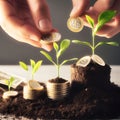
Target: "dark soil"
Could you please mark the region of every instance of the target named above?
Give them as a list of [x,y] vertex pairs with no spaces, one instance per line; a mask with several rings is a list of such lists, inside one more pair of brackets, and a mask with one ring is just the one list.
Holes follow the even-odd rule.
[[49,80],[49,82],[54,83],[64,83],[68,81],[62,78],[56,77],[58,78],[56,78]]
[[110,76],[111,70],[110,66],[106,64],[105,66],[101,66],[92,61],[91,60],[90,64],[85,67],[77,66],[76,65],[76,64],[71,65],[71,80],[74,81],[80,82],[82,84],[86,86],[96,86],[100,87],[104,85],[106,86],[106,84],[110,84]]
[[[65,119],[82,120],[87,119],[85,120],[92,119],[115,119],[120,118],[120,87],[116,86],[115,84],[110,82],[110,73],[111,69],[107,64],[105,67],[99,66],[95,64],[92,63],[85,68],[80,67],[80,68],[75,69],[77,68],[74,66],[72,67],[76,70],[75,71],[73,70],[75,73],[77,69],[78,74],[80,75],[72,76],[73,79],[71,88],[69,96],[68,96],[62,100],[56,101],[50,100],[45,92],[39,99],[35,100],[27,100],[23,99],[23,90],[22,86],[20,86],[16,89],[19,91],[19,95],[17,97],[11,98],[8,100],[3,100],[2,98],[2,94],[3,92],[1,88],[0,91],[0,115],[13,115],[17,117],[15,118],[20,118],[20,116],[25,117],[29,119]],[[60,81],[62,82],[66,82],[62,79],[53,79],[52,82]],[[89,74],[91,73],[93,75],[86,75],[86,73]],[[5,88],[5,87],[0,85],[1,87]],[[90,80],[91,82],[88,81]]]
[[105,87],[108,89],[102,88],[103,89],[89,87],[87,88],[82,87],[84,86],[80,86],[81,90],[76,92],[72,88],[71,92],[72,91],[70,95],[66,98],[64,100],[58,101],[53,101],[47,98],[46,93],[37,100],[32,100],[34,101],[23,99],[22,91],[22,87],[19,86],[17,89],[19,91],[19,95],[17,97],[11,98],[8,100],[3,100],[2,97],[2,91],[0,88],[0,113],[3,114],[15,115],[17,117],[21,116],[34,119],[59,119],[93,119],[98,118],[105,119],[116,118],[120,117],[120,88],[112,83]]

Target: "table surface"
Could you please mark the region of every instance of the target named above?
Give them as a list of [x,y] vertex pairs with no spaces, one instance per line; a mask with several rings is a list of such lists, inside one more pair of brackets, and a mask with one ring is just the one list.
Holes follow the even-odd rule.
[[[45,82],[50,79],[55,78],[57,76],[57,72],[55,66],[51,65],[42,65],[38,71],[36,73],[34,78],[39,81],[41,82]],[[26,80],[29,80],[31,77],[31,73],[30,75],[31,70],[29,65],[29,70],[28,72],[23,70],[19,65],[0,65],[0,71],[2,71],[8,73],[12,75],[16,75],[22,77]],[[111,82],[113,82],[118,85],[120,86],[120,65],[111,65],[110,67],[112,68],[111,73]],[[64,78],[68,80],[70,80],[70,65],[65,65],[61,67],[60,72],[60,77]]]

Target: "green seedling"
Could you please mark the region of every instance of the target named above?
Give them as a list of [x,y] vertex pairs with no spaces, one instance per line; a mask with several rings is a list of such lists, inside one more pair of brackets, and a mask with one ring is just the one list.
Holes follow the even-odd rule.
[[98,16],[98,22],[95,26],[95,22],[94,21],[90,16],[86,15],[86,19],[89,24],[90,24],[92,31],[92,44],[91,42],[87,42],[78,40],[72,40],[73,43],[85,45],[91,48],[92,52],[92,55],[96,54],[95,53],[95,49],[99,47],[100,46],[105,45],[103,44],[115,46],[119,46],[120,45],[116,42],[111,42],[113,41],[107,42],[103,42],[105,41],[100,42],[96,42],[95,39],[96,33],[104,26],[102,25],[106,25],[104,24],[108,22],[116,15],[116,11],[112,10],[108,10],[103,12]]
[[6,79],[5,81],[8,87],[9,92],[10,90],[12,85],[15,79],[13,78],[15,77],[10,77],[10,79]]
[[44,55],[51,63],[55,65],[57,69],[58,77],[60,77],[60,67],[66,63],[70,61],[78,60],[76,59],[78,58],[73,58],[65,60],[63,60],[60,64],[60,58],[63,53],[67,50],[68,47],[69,49],[70,44],[70,40],[66,39],[64,39],[60,44],[59,46],[55,41],[53,44],[54,49],[56,53],[56,61],[54,60],[53,59],[50,55],[50,54],[44,51],[40,51],[40,53]]
[[[38,70],[40,67],[42,63],[42,60],[40,60],[36,62],[34,60],[30,59],[30,64],[32,69],[31,73],[32,77],[32,79],[34,79],[34,75]],[[19,64],[25,71],[29,71],[28,66],[27,64],[22,61],[20,61]]]

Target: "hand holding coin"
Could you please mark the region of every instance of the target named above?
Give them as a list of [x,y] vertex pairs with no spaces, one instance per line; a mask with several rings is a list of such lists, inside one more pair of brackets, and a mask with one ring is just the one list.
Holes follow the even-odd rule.
[[40,42],[43,44],[49,44],[54,42],[58,42],[61,38],[61,34],[57,32],[51,32],[53,33],[44,34],[41,38]]

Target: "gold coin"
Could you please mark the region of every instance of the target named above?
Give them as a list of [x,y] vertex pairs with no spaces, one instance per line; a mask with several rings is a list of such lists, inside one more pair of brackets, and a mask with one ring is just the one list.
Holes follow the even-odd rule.
[[69,18],[67,22],[67,26],[69,29],[70,30],[73,32],[80,32],[83,28],[83,20],[79,17],[75,18]]
[[18,95],[18,92],[16,91],[8,91],[4,92],[2,97],[5,99],[8,99],[9,97],[13,97]]
[[34,80],[29,80],[29,85],[32,90],[43,90],[44,87],[40,85],[38,81]]

